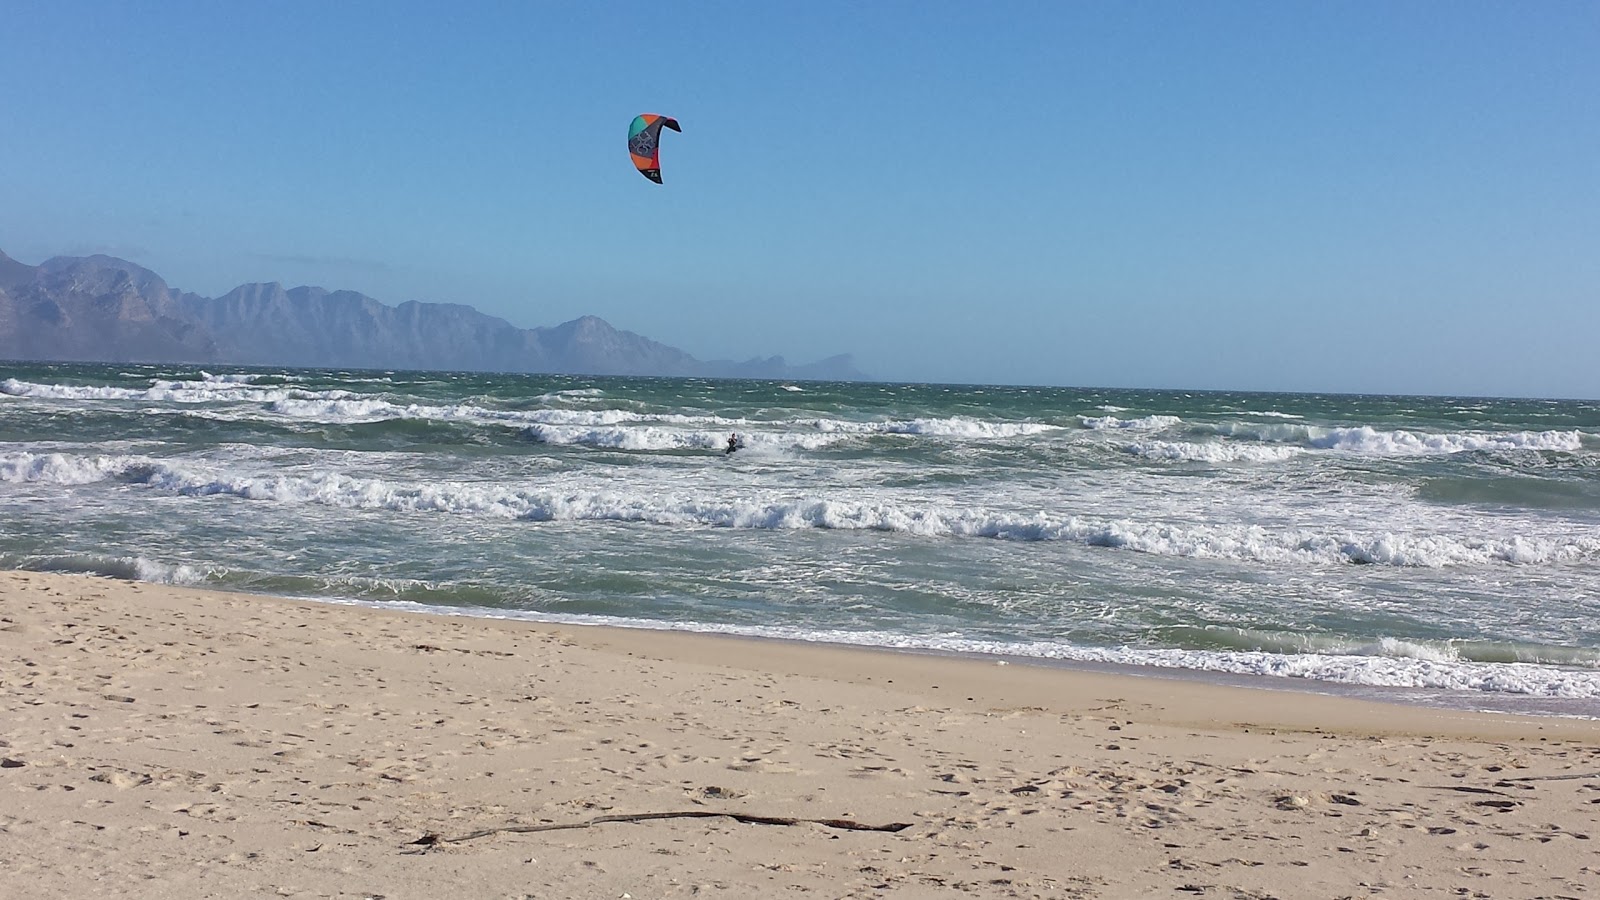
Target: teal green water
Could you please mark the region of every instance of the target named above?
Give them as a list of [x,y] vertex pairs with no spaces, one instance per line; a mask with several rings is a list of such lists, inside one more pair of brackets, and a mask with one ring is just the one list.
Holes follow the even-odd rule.
[[[1587,714],[1600,695],[1600,403],[1568,401],[320,371],[205,373],[185,367],[0,365],[0,564],[485,614],[682,628],[1243,676],[1281,676],[1462,703],[1540,701],[1542,709]],[[740,434],[745,449],[723,454],[729,433]]]

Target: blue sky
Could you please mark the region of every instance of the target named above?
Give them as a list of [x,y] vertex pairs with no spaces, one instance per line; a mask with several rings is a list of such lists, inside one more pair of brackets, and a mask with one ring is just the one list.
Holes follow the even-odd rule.
[[[962,382],[1600,397],[1600,4],[1590,2],[938,3],[95,3],[25,0],[8,5],[0,64],[0,249],[30,264],[56,254],[112,253],[153,268],[175,286],[213,296],[249,280],[355,289],[389,302],[464,302],[528,328],[589,314],[708,359],[780,354],[799,362],[847,351],[878,378]],[[664,135],[661,187],[632,170],[624,146],[628,121],[647,110],[679,118],[684,133]]]

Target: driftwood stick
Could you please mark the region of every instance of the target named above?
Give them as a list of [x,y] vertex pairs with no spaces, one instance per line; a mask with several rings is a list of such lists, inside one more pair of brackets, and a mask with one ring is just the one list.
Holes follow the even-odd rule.
[[601,824],[689,818],[730,818],[741,823],[790,826],[801,824],[815,824],[827,827],[855,831],[898,832],[910,827],[913,823],[893,823],[882,825],[867,824],[845,819],[821,819],[769,816],[728,812],[700,811],[686,811],[607,815],[576,823],[517,826],[506,826],[481,830],[455,837],[446,837],[437,833],[429,833],[409,844],[426,846],[467,841],[499,833],[531,833],[586,828]]
[[[1589,779],[1600,778],[1600,771],[1591,773],[1581,773],[1537,776],[1526,776],[1503,778],[1495,783],[1496,787],[1511,787],[1518,783],[1541,781],[1555,781]],[[1503,792],[1485,788],[1465,786],[1425,786],[1431,789],[1446,790],[1469,793],[1490,794],[1509,796]]]

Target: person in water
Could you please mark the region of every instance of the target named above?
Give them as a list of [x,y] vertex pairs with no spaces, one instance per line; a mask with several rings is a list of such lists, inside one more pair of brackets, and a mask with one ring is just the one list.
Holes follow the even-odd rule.
[[736,432],[729,436],[725,453],[731,454],[743,446]]

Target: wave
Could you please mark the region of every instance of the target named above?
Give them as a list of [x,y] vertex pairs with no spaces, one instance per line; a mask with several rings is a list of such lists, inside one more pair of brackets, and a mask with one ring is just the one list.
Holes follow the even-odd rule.
[[[1594,652],[1562,648],[1518,648],[1500,644],[1413,641],[1393,638],[1359,642],[1334,636],[1284,642],[1276,649],[1235,649],[1227,639],[1216,649],[1076,645],[1054,641],[983,640],[940,634],[690,622],[673,623],[623,616],[548,614],[481,604],[494,601],[481,590],[415,581],[339,577],[270,579],[261,586],[283,593],[339,604],[457,616],[698,632],[892,649],[1168,669],[1303,680],[1366,687],[1398,688],[1580,700],[1600,699],[1600,664]],[[152,583],[188,585],[215,583],[224,573],[134,556],[67,554],[22,557],[0,553],[0,566],[16,569],[84,573]],[[378,599],[391,594],[409,599]],[[1241,633],[1238,640],[1256,640]]]
[[[434,605],[406,600],[380,601],[328,598],[328,602],[447,615],[720,634],[891,649],[1210,672],[1237,675],[1300,679],[1364,687],[1403,688],[1578,700],[1600,699],[1600,672],[1517,662],[1480,662],[1455,659],[1435,659],[1404,653],[1405,641],[1376,642],[1377,653],[1277,653],[1265,651],[1213,651],[1124,646],[1112,647],[1083,646],[1050,641],[1009,641],[970,639],[941,634],[910,634],[881,630],[866,631],[712,623],[672,623],[622,616],[588,615],[558,615],[485,606]],[[1385,646],[1402,652],[1384,656]]]
[[246,373],[234,373],[216,374],[200,371],[201,381],[207,384],[234,385],[279,384],[296,380],[294,376],[286,374],[277,374],[273,375]]
[[995,439],[1039,434],[1059,430],[1060,426],[1033,422],[996,422],[957,416],[946,418],[928,418],[867,422],[821,419],[795,420],[791,425],[812,427],[824,433],[923,435],[938,437],[984,439]]
[[1424,640],[1383,637],[1372,639],[1358,639],[1340,635],[1210,626],[1177,626],[1159,629],[1157,635],[1160,643],[1192,650],[1254,651],[1294,655],[1313,654],[1347,656],[1369,656],[1437,662],[1521,663],[1582,667],[1600,670],[1600,649],[1586,647],[1455,639]]
[[[173,378],[169,383],[196,382],[215,385],[238,385],[281,384],[299,381],[300,377],[286,373],[271,374],[253,373],[232,373],[214,374],[201,370],[198,378],[187,378],[180,375]],[[149,372],[132,372],[125,371],[117,373],[122,377],[135,379],[151,377]]]
[[[0,394],[51,400],[123,400],[191,404],[214,403],[258,403],[270,415],[336,425],[366,423],[388,419],[431,419],[505,425],[521,428],[536,426],[610,427],[636,423],[652,428],[671,426],[711,429],[725,433],[758,429],[863,435],[884,434],[975,440],[998,440],[1059,430],[1060,426],[1035,422],[986,421],[963,416],[864,421],[818,418],[760,421],[730,416],[570,407],[572,400],[591,400],[604,394],[598,389],[573,389],[540,396],[538,402],[560,404],[554,408],[501,409],[471,404],[440,405],[396,402],[376,395],[340,390],[314,391],[297,388],[255,386],[255,380],[278,376],[237,375],[207,376],[205,381],[156,381],[148,388],[38,384],[9,379],[0,383]],[[618,439],[598,432],[588,438],[575,438],[551,431],[535,437],[550,443],[587,443],[645,449],[704,448],[698,437],[686,443],[657,435]],[[791,435],[787,443],[793,446],[825,446],[828,442]]]
[[0,554],[0,568],[97,575],[142,582],[178,585],[197,585],[206,581],[206,573],[185,564],[168,564],[140,556],[112,556],[96,554],[57,554],[38,556],[16,556],[9,554]]
[[601,388],[581,388],[579,389],[566,389],[543,394],[536,398],[539,403],[553,403],[580,402],[602,397],[606,394]]
[[535,521],[622,521],[662,525],[783,530],[808,529],[878,531],[932,537],[983,538],[1024,542],[1062,541],[1162,556],[1305,565],[1354,563],[1398,567],[1440,568],[1461,566],[1560,564],[1600,559],[1600,535],[1470,537],[1460,535],[1417,533],[1316,532],[1304,529],[1270,529],[1257,525],[1173,524],[1159,521],[1109,520],[870,500],[803,499],[768,502],[587,489],[541,490],[474,482],[401,482],[332,473],[245,475],[137,456],[79,456],[23,453],[0,456],[0,481],[82,485],[111,479],[187,496],[225,495],[253,501],[314,504],[338,508],[463,514]]
[[189,404],[212,403],[256,403],[273,415],[332,424],[362,423],[385,419],[431,419],[521,424],[537,422],[599,424],[662,418],[725,424],[742,424],[744,420],[713,417],[655,417],[619,410],[500,410],[465,404],[445,405],[401,404],[346,390],[257,389],[249,383],[220,381],[202,386],[199,382],[155,381],[150,388],[128,388],[100,386],[45,385],[7,379],[0,383],[0,393],[21,397],[58,400],[124,400]]
[[1182,420],[1178,417],[1167,415],[1153,415],[1132,419],[1121,419],[1115,416],[1109,415],[1098,417],[1079,416],[1080,422],[1086,428],[1094,430],[1160,430],[1180,424]]
[[1557,431],[1501,433],[1427,434],[1408,431],[1378,431],[1367,425],[1357,428],[1339,428],[1311,438],[1310,445],[1315,448],[1384,456],[1405,455],[1449,454],[1470,451],[1500,451],[1526,449],[1573,452],[1582,448],[1581,432],[1575,431]]
[[1149,459],[1217,463],[1246,462],[1280,462],[1304,452],[1299,448],[1284,446],[1264,446],[1259,444],[1147,441],[1127,445],[1122,449],[1129,454]]
[[[700,431],[644,426],[601,428],[541,424],[528,427],[525,432],[534,442],[558,445],[580,445],[606,449],[638,451],[723,451],[726,446],[728,433],[723,431]],[[741,449],[757,453],[796,450],[816,450],[838,442],[842,437],[819,434],[774,434],[747,430],[740,432]]]
[[[1600,699],[1600,671],[1557,668],[1527,663],[1491,663],[1428,658],[1401,653],[1394,655],[1303,653],[1286,654],[1263,651],[1203,651],[1138,647],[1100,648],[1041,643],[1017,643],[952,640],[948,649],[961,652],[1204,671],[1243,675],[1289,678],[1362,686],[1515,694],[1560,699]],[[1398,648],[1407,642],[1392,641],[1390,646]],[[896,646],[888,640],[882,646]]]
[[943,437],[992,439],[1039,434],[1057,430],[1059,426],[1041,423],[1025,422],[991,422],[962,417],[946,418],[929,418],[883,423],[882,428],[883,433],[922,435]]
[[1212,423],[1195,426],[1200,430],[1224,436],[1270,443],[1298,444],[1307,448],[1376,456],[1403,456],[1442,455],[1466,452],[1528,450],[1575,452],[1583,448],[1583,433],[1575,430],[1566,431],[1470,432],[1443,434],[1403,430],[1379,430],[1369,426],[1331,428],[1300,424],[1234,423]]
[[147,388],[38,384],[10,378],[0,381],[0,394],[38,399],[59,400],[114,400],[181,403],[242,402],[269,403],[296,398],[312,400],[335,400],[362,396],[345,390],[311,391],[302,389],[264,388],[245,383],[177,381],[156,380]]
[[139,457],[113,456],[95,456],[87,457],[57,453],[38,454],[24,452],[0,456],[0,482],[23,483],[41,483],[65,485],[83,485],[120,477],[136,466],[154,464],[151,460]]

